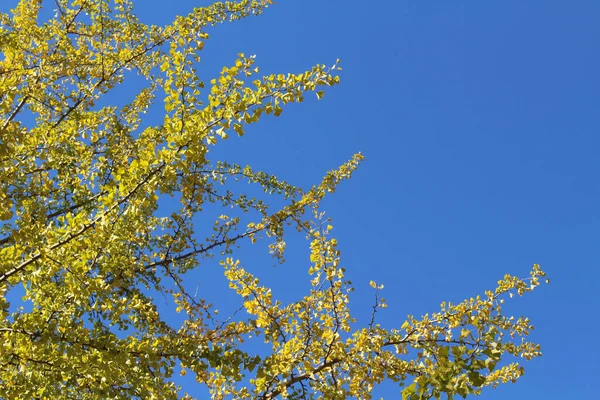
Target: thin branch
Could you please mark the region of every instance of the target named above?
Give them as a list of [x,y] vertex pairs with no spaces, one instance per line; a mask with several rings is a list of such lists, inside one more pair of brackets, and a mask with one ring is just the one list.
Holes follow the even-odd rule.
[[[341,359],[332,359],[332,360],[325,362],[316,368],[310,371],[303,374],[291,377],[284,382],[285,388],[288,388],[295,384],[303,381],[309,379],[313,375],[321,372],[324,370],[329,368],[342,361]],[[261,399],[268,400],[272,399],[282,393],[279,389],[272,392],[264,393],[261,397]]]

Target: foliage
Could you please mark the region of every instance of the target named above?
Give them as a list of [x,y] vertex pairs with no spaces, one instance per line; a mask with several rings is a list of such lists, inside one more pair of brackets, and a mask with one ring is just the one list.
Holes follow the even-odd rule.
[[[540,355],[539,345],[520,340],[533,329],[526,318],[513,319],[500,313],[504,297],[514,292],[522,294],[535,288],[544,274],[536,265],[527,280],[506,276],[495,290],[457,304],[442,304],[441,311],[420,318],[410,317],[399,329],[385,330],[375,322],[375,311],[386,304],[378,295],[371,324],[358,328],[348,306],[352,285],[345,280],[336,243],[319,208],[320,201],[353,173],[363,156],[357,154],[310,189],[301,189],[264,172],[225,162],[209,161],[208,149],[231,134],[243,135],[246,127],[267,115],[279,116],[287,103],[301,102],[309,91],[322,98],[324,88],[338,84],[337,66],[318,65],[300,74],[257,76],[254,58],[242,54],[216,78],[204,83],[195,71],[210,26],[262,13],[272,0],[241,0],[197,8],[165,27],[149,26],[135,18],[130,0],[21,0],[11,13],[0,15],[0,134],[0,292],[0,397],[8,399],[41,398],[103,399],[108,398],[173,399],[183,396],[174,381],[174,374],[193,374],[199,384],[208,386],[214,398],[369,398],[374,385],[388,379],[398,382],[405,400],[481,393],[481,388],[515,380],[524,372],[518,364],[505,361],[511,355],[528,359]],[[236,246],[243,241],[269,240],[272,253],[283,262],[285,229],[303,231],[310,243],[310,292],[300,300],[283,305],[235,256]],[[217,257],[231,288],[237,292],[246,315],[220,319],[213,305],[185,291],[183,275]],[[103,105],[109,93],[136,72],[147,84],[125,107]],[[246,181],[282,198],[287,205],[274,209],[271,195],[261,199],[231,190],[234,181]],[[167,322],[151,292],[172,298],[185,321],[177,328]],[[212,203],[224,209],[210,233],[199,232],[192,220]],[[163,122],[157,126],[143,126],[143,115],[164,103]],[[180,200],[169,217],[161,217],[157,211],[166,194]],[[266,341],[272,349],[268,355],[253,354],[243,343],[250,340]],[[24,287],[23,307],[11,307],[6,297],[16,287]],[[56,9],[54,17],[41,21],[42,5]],[[240,215],[251,215],[255,222],[243,223]],[[382,287],[372,283],[377,293]]]

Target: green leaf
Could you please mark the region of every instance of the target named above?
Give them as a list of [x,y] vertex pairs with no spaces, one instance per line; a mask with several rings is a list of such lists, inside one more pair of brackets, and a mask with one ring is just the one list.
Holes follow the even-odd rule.
[[485,382],[486,379],[480,374],[477,371],[473,371],[468,373],[469,380],[473,383],[473,385],[477,387],[481,387]]
[[402,400],[408,400],[410,399],[412,395],[416,393],[416,389],[417,387],[416,383],[412,383],[412,384],[406,387],[402,390]]
[[240,136],[243,136],[244,134],[244,130],[241,124],[238,124],[236,122],[233,126],[234,131]]

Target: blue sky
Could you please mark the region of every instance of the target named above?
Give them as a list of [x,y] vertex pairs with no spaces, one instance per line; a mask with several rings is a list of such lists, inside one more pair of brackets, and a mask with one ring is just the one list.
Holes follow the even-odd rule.
[[[397,1],[377,2],[305,0],[301,2],[281,1],[260,17],[214,28],[206,48],[207,73],[232,60],[239,51],[256,55],[263,72],[297,72],[315,63],[331,63],[338,57],[343,60],[342,85],[329,90],[324,99],[290,107],[279,119],[265,120],[236,143],[227,144],[222,156],[268,170],[290,181],[308,185],[319,180],[321,174],[360,150],[367,157],[357,174],[324,204],[341,244],[343,260],[357,288],[352,307],[361,315],[366,314],[373,301],[367,283],[371,278],[386,285],[384,293],[390,305],[379,322],[391,326],[401,323],[405,315],[435,311],[442,300],[458,301],[492,287],[504,273],[525,275],[533,263],[540,263],[553,282],[509,304],[506,310],[530,316],[537,329],[531,337],[542,344],[544,357],[526,364],[526,374],[517,384],[486,391],[481,399],[594,399],[592,384],[600,371],[600,353],[595,345],[596,283],[600,277],[598,247],[600,224],[598,172],[600,61],[595,43],[600,36],[600,2],[522,1],[483,2],[463,1]],[[159,22],[199,2],[179,1],[177,6],[146,0],[138,6],[140,16]],[[304,268],[303,259],[296,260],[291,248],[290,263],[276,272],[267,271],[276,287],[290,287],[285,275]],[[394,399],[399,391],[387,384],[375,394]]]
[[[279,119],[268,119],[251,128],[245,138],[232,140],[215,151],[225,158],[255,165],[290,181],[307,185],[318,181],[322,174],[360,150],[367,158],[355,176],[324,204],[333,221],[348,274],[358,288],[351,304],[359,315],[365,315],[373,302],[368,280],[384,283],[389,309],[379,315],[381,324],[400,326],[406,314],[418,315],[436,310],[442,300],[458,301],[492,287],[504,273],[526,275],[533,263],[540,263],[553,281],[530,295],[510,302],[506,310],[529,316],[537,328],[531,338],[542,344],[543,358],[527,363],[525,376],[516,384],[485,391],[480,399],[592,399],[597,391],[592,387],[600,372],[600,353],[596,345],[597,321],[598,244],[600,225],[599,151],[600,62],[596,43],[600,35],[600,2],[526,1],[479,2],[469,1],[391,1],[377,2],[305,0],[301,2],[281,1],[260,17],[213,28],[204,59],[208,75],[233,59],[238,51],[256,55],[263,72],[297,72],[315,63],[331,63],[338,57],[343,60],[342,84],[329,91],[323,100],[290,106]],[[290,276],[303,276],[305,264],[301,242],[297,254],[292,246],[288,266],[253,270],[276,286],[276,294],[290,287]],[[145,0],[138,7],[140,17],[159,22],[190,8],[197,1],[178,1],[176,6]],[[375,394],[397,399],[398,389],[387,384]]]
[[[543,358],[526,363],[526,373],[519,383],[485,391],[479,399],[592,399],[600,368],[600,352],[596,344],[598,298],[595,294],[599,273],[600,194],[598,161],[600,116],[600,59],[598,52],[600,1],[511,0],[478,2],[437,0],[364,2],[306,0],[299,2],[281,0],[260,17],[212,28],[200,70],[206,82],[240,52],[255,54],[262,72],[299,72],[316,63],[330,63],[342,58],[342,84],[327,91],[325,98],[289,106],[279,119],[269,118],[250,128],[243,138],[230,140],[214,150],[215,158],[251,165],[303,186],[318,182],[323,174],[359,151],[367,158],[353,178],[323,204],[333,221],[348,274],[357,289],[351,305],[360,318],[368,315],[373,299],[368,283],[371,278],[384,285],[389,308],[378,316],[384,326],[400,326],[407,314],[419,315],[437,310],[441,301],[458,301],[491,288],[506,273],[526,276],[533,263],[539,263],[553,281],[530,295],[510,302],[506,310],[529,316],[537,328],[531,338],[542,344]],[[282,267],[248,266],[284,297],[308,286],[306,276],[306,244],[291,242],[288,264]],[[208,1],[179,0],[171,2],[138,0],[137,14],[143,21],[161,24]],[[208,290],[227,286],[214,273],[203,271],[189,278]],[[375,393],[389,399],[398,397],[398,388],[386,384]],[[307,285],[292,283],[304,278]]]

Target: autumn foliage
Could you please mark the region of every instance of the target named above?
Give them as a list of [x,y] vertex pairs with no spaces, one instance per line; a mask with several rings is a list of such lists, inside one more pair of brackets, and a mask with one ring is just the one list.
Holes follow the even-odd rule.
[[[272,0],[244,0],[197,8],[166,26],[148,26],[136,18],[129,0],[21,0],[10,13],[0,15],[0,395],[3,399],[170,399],[194,397],[194,387],[178,388],[174,374],[190,374],[217,399],[321,398],[326,399],[369,398],[373,387],[385,380],[397,381],[404,400],[478,395],[485,388],[518,379],[524,371],[516,361],[540,356],[539,346],[522,339],[532,330],[529,320],[502,315],[503,299],[534,290],[544,274],[536,264],[528,278],[503,277],[496,288],[458,304],[442,303],[441,310],[419,318],[411,316],[394,330],[383,329],[375,320],[358,327],[348,305],[353,286],[344,277],[337,242],[320,208],[320,201],[351,175],[363,158],[358,153],[311,188],[300,188],[251,167],[209,159],[209,150],[230,135],[243,135],[246,127],[270,116],[279,116],[288,104],[301,102],[310,91],[320,99],[324,90],[339,83],[338,64],[317,66],[297,74],[260,75],[253,56],[239,55],[214,78],[198,76],[196,69],[211,26],[263,13]],[[283,303],[259,279],[262,271],[236,258],[236,247],[243,242],[267,241],[274,256],[283,263],[285,248],[284,234],[292,228],[307,236],[311,257],[306,262],[311,290],[295,302]],[[219,316],[200,293],[189,292],[181,277],[199,266],[221,269],[244,310],[233,316]],[[124,108],[106,105],[112,90],[137,73],[147,83]],[[151,291],[168,297],[185,322],[175,327],[159,309]],[[210,232],[199,229],[192,221],[210,204],[223,207]],[[267,193],[262,199],[230,189],[233,181],[245,181]],[[247,342],[268,342],[270,354],[253,354]],[[8,304],[7,296],[18,287],[26,291],[21,304]],[[170,216],[160,216],[156,211],[163,200],[176,203]],[[161,113],[160,124],[148,126],[143,117],[150,110]],[[385,308],[380,286],[372,282],[377,299],[374,309]],[[287,205],[276,207],[270,199],[276,196]],[[41,10],[55,14],[41,19]]]

